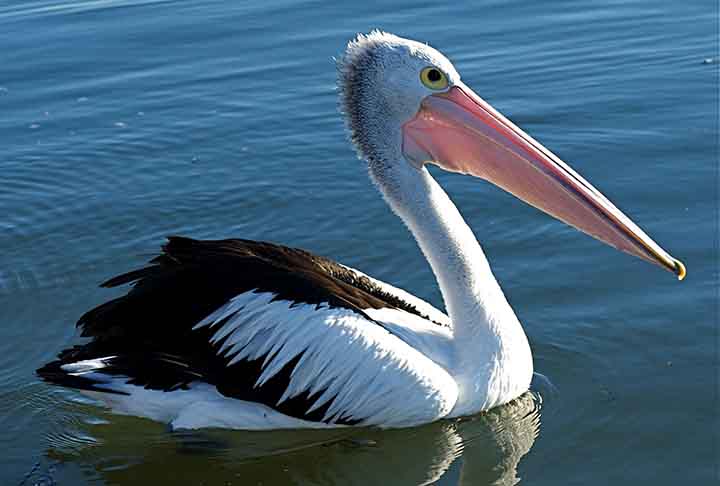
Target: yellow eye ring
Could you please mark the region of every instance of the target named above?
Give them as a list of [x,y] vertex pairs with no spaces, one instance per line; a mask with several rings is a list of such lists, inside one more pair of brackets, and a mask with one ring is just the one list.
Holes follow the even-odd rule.
[[420,78],[423,85],[432,90],[441,90],[448,87],[448,81],[446,75],[438,68],[430,66],[423,69],[420,73]]

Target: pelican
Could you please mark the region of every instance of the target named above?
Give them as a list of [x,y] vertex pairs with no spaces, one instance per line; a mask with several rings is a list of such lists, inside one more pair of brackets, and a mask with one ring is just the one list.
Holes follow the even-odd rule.
[[277,244],[240,239],[205,241],[170,236],[160,255],[141,268],[106,281],[103,288],[131,284],[128,293],[86,312],[76,324],[90,341],[65,350],[36,372],[46,381],[79,390],[98,399],[116,413],[142,416],[181,428],[220,427],[253,430],[363,426],[399,428],[473,414],[506,404],[529,390],[534,364],[525,332],[504,295],[475,236],[451,200],[426,169],[429,164],[489,181],[538,209],[622,251],[654,263],[684,278],[686,268],[657,244],[595,188],[545,147],[521,130],[465,85],[451,62],[431,46],[378,31],[352,39],[337,64],[339,100],[351,140],[386,202],[409,229],[430,265],[442,294],[446,313],[400,289],[324,257]]

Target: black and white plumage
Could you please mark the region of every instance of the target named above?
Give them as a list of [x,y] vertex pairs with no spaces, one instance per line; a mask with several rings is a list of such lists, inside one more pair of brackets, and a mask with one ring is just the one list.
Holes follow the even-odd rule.
[[577,173],[491,107],[461,82],[458,72],[444,56],[429,46],[378,31],[351,41],[339,65],[340,100],[352,139],[386,201],[411,231],[432,268],[442,293],[448,315],[405,292],[330,260],[300,250],[262,242],[234,239],[205,242],[173,236],[150,265],[111,279],[102,286],[133,285],[126,295],[101,305],[82,316],[77,324],[89,342],[66,350],[37,372],[46,381],[78,389],[103,401],[116,412],[144,416],[182,428],[218,426],[245,429],[359,426],[403,427],[474,413],[506,403],[527,391],[534,368],[527,337],[491,271],[480,245],[453,203],[426,170],[426,164],[487,179],[529,203],[611,245],[683,275],[684,269]]
[[[204,393],[214,387],[219,397],[262,404],[289,417],[319,424],[385,424],[392,420],[393,395],[375,380],[379,376],[394,383],[405,398],[413,394],[431,395],[450,378],[440,367],[432,378],[413,369],[420,363],[430,368],[432,364],[402,339],[403,332],[393,332],[398,325],[384,324],[382,316],[435,328],[440,336],[447,330],[447,317],[426,303],[406,295],[398,296],[396,290],[328,259],[300,250],[267,243],[245,240],[200,241],[172,236],[159,256],[147,267],[108,280],[103,287],[134,284],[128,294],[89,311],[78,322],[83,336],[93,339],[90,343],[64,351],[58,359],[37,371],[47,381],[92,392],[120,395],[109,399],[118,405],[133,387],[165,393],[194,390],[199,383]],[[167,409],[171,423],[197,426],[213,424],[196,422],[203,417],[175,414]],[[451,405],[439,398],[425,413],[443,414]]]

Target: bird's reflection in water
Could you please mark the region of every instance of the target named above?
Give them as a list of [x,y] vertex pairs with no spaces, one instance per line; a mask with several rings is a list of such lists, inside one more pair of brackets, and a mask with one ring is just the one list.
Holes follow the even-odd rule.
[[[51,436],[47,457],[53,462],[77,465],[88,480],[100,480],[107,484],[204,484],[272,485],[287,484],[320,485],[416,485],[432,484],[451,485],[510,485],[518,483],[517,468],[522,457],[531,449],[539,431],[541,400],[538,394],[529,392],[509,404],[473,417],[452,421],[444,421],[417,428],[392,430],[354,429],[350,430],[253,432],[212,430],[183,432],[169,432],[157,423],[129,417],[106,415],[106,421],[75,417],[73,434],[62,433]],[[90,412],[97,417],[97,409]]]

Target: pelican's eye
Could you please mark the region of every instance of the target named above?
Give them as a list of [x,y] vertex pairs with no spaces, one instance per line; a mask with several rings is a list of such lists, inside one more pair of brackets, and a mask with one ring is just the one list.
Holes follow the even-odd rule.
[[448,81],[446,76],[443,72],[438,69],[434,67],[426,67],[421,71],[420,76],[421,82],[428,88],[434,90],[440,90],[444,89],[448,87]]

